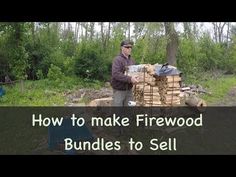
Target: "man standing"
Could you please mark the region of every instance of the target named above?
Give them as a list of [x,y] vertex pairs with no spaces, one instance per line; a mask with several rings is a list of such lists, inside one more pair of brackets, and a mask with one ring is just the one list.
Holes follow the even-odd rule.
[[134,59],[131,58],[131,53],[133,45],[133,41],[131,41],[126,40],[121,42],[121,50],[120,54],[116,57],[114,58],[112,66],[112,76],[111,83],[113,90],[113,106],[128,106],[128,102],[133,100],[133,96],[132,91],[133,84],[137,83],[138,81],[136,77],[132,77],[125,75],[125,71],[127,66],[132,65],[136,64],[135,63]]

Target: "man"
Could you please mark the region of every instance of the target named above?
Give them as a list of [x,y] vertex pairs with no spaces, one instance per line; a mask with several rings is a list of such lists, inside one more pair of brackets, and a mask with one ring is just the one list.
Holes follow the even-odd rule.
[[112,76],[111,83],[113,90],[113,106],[128,106],[128,102],[133,100],[133,96],[132,91],[133,84],[137,83],[138,81],[136,77],[132,77],[125,75],[125,71],[127,66],[132,65],[136,64],[135,63],[134,59],[131,58],[131,53],[133,45],[133,41],[131,41],[126,40],[121,42],[121,50],[120,54],[116,57],[114,58],[112,66]]

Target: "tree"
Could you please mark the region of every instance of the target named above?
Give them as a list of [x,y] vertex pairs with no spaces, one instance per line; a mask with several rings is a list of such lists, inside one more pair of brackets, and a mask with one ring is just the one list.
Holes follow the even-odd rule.
[[79,30],[80,26],[80,22],[76,22],[75,31],[75,38],[77,42],[79,37],[79,33],[80,31]]
[[174,27],[174,23],[166,22],[163,24],[165,25],[165,29],[167,40],[166,52],[167,54],[167,62],[171,65],[176,66],[176,57],[178,45],[178,35]]
[[185,22],[183,23],[184,29],[184,36],[188,39],[192,38],[192,32],[191,27],[191,23],[187,22]]
[[230,36],[230,28],[231,24],[229,21],[227,24],[227,32],[226,36],[227,48],[229,48]]
[[223,22],[213,22],[212,25],[213,23],[214,36],[215,42],[217,42],[222,43],[223,41],[223,36],[224,38],[223,34],[223,31],[226,24],[226,22],[221,23]]
[[141,38],[145,25],[145,23],[143,22],[135,22],[134,25],[134,30],[133,30],[135,42],[140,36]]
[[132,39],[131,38],[130,34],[131,35],[130,33],[131,29],[130,30],[131,26],[130,22],[128,22],[128,28],[127,26],[128,34],[128,40]]

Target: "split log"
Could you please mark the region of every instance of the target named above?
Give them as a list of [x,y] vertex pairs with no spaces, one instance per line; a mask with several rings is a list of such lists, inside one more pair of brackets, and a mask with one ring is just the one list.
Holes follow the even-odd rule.
[[180,88],[180,86],[179,82],[169,82],[168,85],[168,87],[175,88]]
[[166,94],[169,95],[169,94],[178,95],[180,94],[180,91],[178,90],[169,91],[167,90]]

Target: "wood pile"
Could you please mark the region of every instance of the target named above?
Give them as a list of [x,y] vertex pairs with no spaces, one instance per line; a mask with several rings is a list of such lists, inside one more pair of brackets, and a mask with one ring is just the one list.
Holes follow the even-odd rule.
[[203,88],[201,85],[189,85],[191,86],[187,86],[181,87],[181,92],[183,93],[182,95],[186,97],[188,97],[192,95],[202,94],[206,94],[211,95],[212,93]]
[[132,72],[127,71],[127,75],[131,76],[135,76],[138,77],[139,83],[134,86],[133,91],[135,100],[139,106],[165,106],[180,105],[180,86],[181,78],[179,75],[167,76],[159,76],[155,75],[155,66],[159,64],[157,64],[153,65],[148,64],[140,66],[140,67],[138,71],[132,70]]

